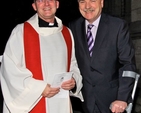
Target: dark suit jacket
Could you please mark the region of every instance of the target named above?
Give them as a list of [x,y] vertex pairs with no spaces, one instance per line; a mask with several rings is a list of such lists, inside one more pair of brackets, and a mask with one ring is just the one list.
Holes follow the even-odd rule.
[[101,111],[101,113],[110,113],[109,107],[111,103],[115,100],[122,100],[127,102],[131,96],[130,94],[132,90],[134,80],[130,78],[123,78],[122,75],[123,71],[136,71],[134,52],[133,44],[132,43],[129,34],[128,29],[128,25],[124,20],[104,14],[102,14],[101,17],[97,33],[93,50],[93,54],[92,58],[90,58],[86,39],[85,20],[82,16],[79,19],[72,22],[68,25],[72,32],[74,37],[75,43],[75,50],[79,68],[83,77],[83,87],[82,91],[84,98],[84,106],[87,111],[85,112],[89,113],[93,113],[93,111],[95,104],[95,102]]

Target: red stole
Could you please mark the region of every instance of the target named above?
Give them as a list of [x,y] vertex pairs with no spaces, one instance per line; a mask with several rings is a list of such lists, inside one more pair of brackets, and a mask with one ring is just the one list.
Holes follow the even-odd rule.
[[[33,78],[40,80],[43,80],[41,64],[40,49],[39,37],[38,34],[31,25],[27,22],[25,22],[24,25],[24,47],[25,57],[26,67],[32,72],[33,76]],[[66,42],[68,54],[68,66],[67,71],[69,71],[70,67],[71,58],[72,48],[72,42],[70,34],[68,30],[64,25],[63,27],[62,34],[63,32],[65,42]],[[37,104],[30,112],[31,113],[46,113],[45,100],[45,98],[41,98],[41,99]]]

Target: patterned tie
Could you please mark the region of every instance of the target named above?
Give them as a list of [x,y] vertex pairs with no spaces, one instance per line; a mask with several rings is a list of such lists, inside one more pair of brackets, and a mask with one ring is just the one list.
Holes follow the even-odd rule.
[[93,36],[92,35],[91,28],[95,25],[90,24],[88,25],[87,34],[87,41],[90,54],[91,57],[92,55],[92,49],[94,45]]

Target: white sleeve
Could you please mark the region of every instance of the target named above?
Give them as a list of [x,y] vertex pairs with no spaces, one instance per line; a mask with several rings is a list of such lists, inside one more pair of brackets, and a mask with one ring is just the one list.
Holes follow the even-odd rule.
[[6,103],[7,109],[12,113],[28,113],[35,105],[40,99],[41,98],[41,94],[46,86],[46,82],[32,78],[32,73],[26,68],[25,64],[23,46],[23,24],[16,26],[13,30],[7,43],[6,46],[3,56],[1,64],[0,74],[1,73],[0,77],[2,90],[5,103]]
[[2,60],[2,55],[0,55],[0,63]]
[[69,30],[71,35],[72,41],[72,55],[71,60],[70,71],[73,72],[73,76],[76,82],[76,91],[74,92],[70,91],[70,95],[73,96],[77,97],[78,98],[82,101],[84,101],[83,98],[81,91],[83,85],[82,82],[82,74],[81,76],[80,71],[78,67],[77,61],[75,55],[74,41],[73,36],[70,30]]

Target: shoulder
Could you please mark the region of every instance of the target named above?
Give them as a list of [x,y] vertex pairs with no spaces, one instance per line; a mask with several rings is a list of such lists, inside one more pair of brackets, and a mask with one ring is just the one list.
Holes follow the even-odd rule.
[[11,33],[12,34],[19,34],[20,32],[20,35],[23,30],[23,28],[24,24],[22,23],[19,24],[17,24],[13,29]]
[[70,21],[68,25],[70,26],[75,25],[75,26],[79,25],[83,22],[85,21],[85,20],[82,16],[74,20]]
[[23,34],[23,23],[19,24],[17,24],[13,29],[11,32],[11,33],[8,39],[8,42],[16,43],[20,38],[21,40],[20,36],[21,38]]
[[113,16],[107,14],[103,14],[101,15],[100,24],[98,25],[102,26],[106,26],[111,30],[115,30],[120,29],[118,30],[123,29],[127,29],[125,30],[129,29],[129,25],[127,21],[121,18]]
[[101,21],[104,21],[108,24],[116,25],[127,24],[127,21],[121,18],[107,14],[102,13],[101,17]]

